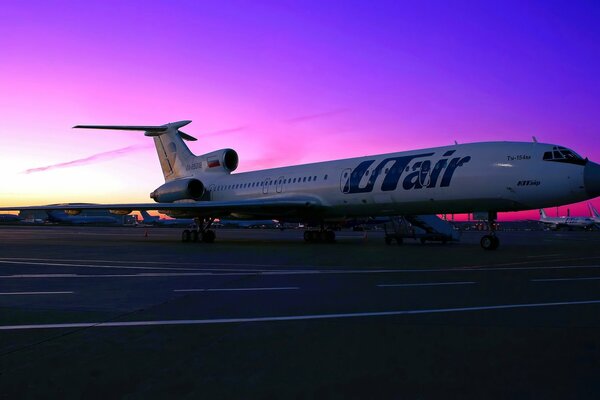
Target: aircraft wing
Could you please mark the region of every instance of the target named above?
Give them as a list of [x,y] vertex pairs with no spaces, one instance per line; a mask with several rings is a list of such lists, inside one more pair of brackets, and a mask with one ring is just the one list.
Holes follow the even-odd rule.
[[0,211],[23,211],[27,210],[36,211],[62,210],[71,215],[75,215],[84,210],[108,210],[115,214],[127,214],[133,211],[150,210],[155,210],[179,217],[216,217],[234,214],[243,214],[259,216],[280,215],[301,215],[308,212],[313,213],[324,206],[318,198],[307,196],[296,196],[294,197],[286,197],[242,200],[232,201],[198,201],[167,203],[133,203],[111,204],[62,204],[33,206],[0,207]]

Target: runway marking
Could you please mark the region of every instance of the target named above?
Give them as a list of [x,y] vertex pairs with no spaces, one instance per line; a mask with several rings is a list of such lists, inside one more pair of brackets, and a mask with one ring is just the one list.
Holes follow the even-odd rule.
[[4,259],[0,259],[0,264],[14,264],[23,265],[46,266],[75,267],[84,268],[99,268],[122,269],[128,269],[151,270],[196,270],[193,268],[165,267],[147,267],[127,266],[105,265],[81,264],[58,263],[54,262],[50,263],[46,262],[16,261],[11,261]]
[[0,292],[0,295],[6,295],[4,296],[13,295],[44,295],[65,294],[72,294],[75,292],[71,291],[56,291],[54,292]]
[[280,276],[303,275],[333,275],[338,274],[342,275],[363,274],[425,273],[440,272],[459,272],[492,271],[548,270],[571,269],[595,269],[600,268],[600,265],[590,265],[586,266],[566,266],[544,267],[518,267],[496,268],[455,268],[433,269],[424,269],[390,270],[386,269],[380,270],[270,270],[243,271],[233,272],[208,272],[216,269],[199,270],[205,272],[153,272],[133,274],[67,274],[63,273],[37,274],[24,274],[0,275],[0,279],[73,278],[134,278],[169,277],[183,277],[206,276],[216,277],[223,276]]
[[562,254],[546,254],[544,255],[539,255],[531,256],[527,256],[527,258],[540,258],[551,257],[562,256]]
[[203,288],[195,289],[176,289],[172,291],[176,292],[216,292],[239,291],[267,291],[290,290],[299,290],[299,287],[257,287],[253,288],[213,288],[201,289]]
[[[168,267],[155,269],[177,269],[177,267],[170,267],[170,265],[179,265],[179,263],[155,261],[108,260],[90,259],[86,260],[76,259],[60,259],[30,258],[0,257],[0,263],[4,260],[9,261],[40,261],[61,262],[112,263],[135,264],[151,264],[168,265]],[[464,268],[488,268],[518,265],[537,264],[543,262],[557,262],[578,260],[579,261],[596,259],[600,259],[600,256],[584,256],[586,257],[567,258],[538,261],[535,260],[495,264],[463,266],[447,269]],[[247,263],[200,262],[201,263],[196,262],[190,265],[205,267],[207,266],[254,267],[262,267],[262,271],[265,267],[282,268],[298,267],[299,265],[279,264]],[[330,265],[321,265],[317,266],[313,265],[300,265],[304,267],[315,269],[326,267],[329,268],[343,268],[342,266]],[[535,258],[557,256],[562,254],[553,254],[549,255],[527,256],[529,258]],[[116,268],[134,268],[129,266],[113,266]],[[431,270],[443,270],[439,268],[433,269],[430,267],[424,267],[424,269]],[[64,264],[64,266],[77,266],[77,264]],[[89,265],[96,268],[94,264],[84,264],[84,266]],[[373,268],[384,269],[383,267],[373,266]],[[181,268],[186,270],[195,268],[187,267],[189,268]]]
[[258,322],[293,321],[312,320],[335,319],[366,317],[380,317],[406,315],[430,314],[498,310],[521,309],[547,307],[600,304],[600,300],[591,300],[587,301],[558,302],[513,304],[449,308],[369,312],[301,315],[289,316],[256,317],[236,318],[198,319],[174,320],[156,320],[112,322],[94,322],[72,323],[13,325],[0,326],[0,331],[44,329],[107,327],[173,326],[178,325],[199,325]]
[[[537,264],[543,261],[534,260],[519,262],[484,265],[460,266],[449,268],[437,268],[425,267],[421,269],[416,268],[406,269],[388,269],[379,267],[369,270],[349,270],[339,266],[325,266],[332,269],[323,270],[323,266],[304,265],[300,267],[311,269],[291,269],[299,266],[275,264],[227,263],[194,263],[193,265],[205,267],[212,266],[213,268],[179,267],[151,267],[116,265],[72,264],[54,261],[75,262],[82,261],[108,263],[157,264],[165,265],[165,263],[148,261],[121,261],[99,260],[80,260],[29,258],[0,258],[0,264],[45,265],[49,266],[70,267],[128,269],[151,270],[212,271],[238,272],[241,276],[255,273],[264,274],[311,274],[322,273],[335,274],[339,273],[344,274],[380,273],[429,272],[480,271],[527,270],[577,268],[600,268],[600,265],[576,266],[566,266],[512,267],[522,265]],[[581,261],[596,259],[600,259],[600,256],[545,260],[543,262]],[[39,261],[53,261],[49,263],[42,263],[26,262],[26,260]],[[222,266],[235,267],[263,267],[261,268],[222,268]],[[132,274],[122,276],[137,276]],[[105,277],[117,277],[117,275],[109,276]]]
[[583,277],[579,278],[548,278],[534,279],[530,279],[530,281],[535,282],[548,282],[569,281],[579,281],[596,280],[600,280],[600,277]]
[[382,288],[393,287],[410,287],[431,286],[435,286],[458,285],[464,285],[477,284],[473,281],[465,281],[463,282],[440,282],[418,283],[414,283],[392,284],[380,284],[375,286]]

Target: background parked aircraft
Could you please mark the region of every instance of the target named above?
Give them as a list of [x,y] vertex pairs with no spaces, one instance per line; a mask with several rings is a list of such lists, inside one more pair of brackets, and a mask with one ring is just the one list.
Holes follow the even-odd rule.
[[592,218],[586,217],[572,217],[568,216],[558,217],[549,217],[543,209],[539,209],[540,217],[539,221],[550,228],[554,230],[563,229],[591,229],[595,226],[596,222]]
[[22,220],[23,219],[19,216],[14,214],[0,214],[0,224],[12,223],[16,223]]
[[141,210],[140,213],[142,217],[142,223],[147,225],[168,226],[187,226],[192,225],[195,223],[193,219],[179,218],[172,218],[170,219],[166,218],[162,218],[159,216],[153,216],[149,214],[146,210]]
[[94,216],[69,215],[65,212],[61,210],[48,210],[47,213],[49,222],[53,222],[57,223],[66,224],[82,225],[87,224],[123,224],[123,219],[119,217],[106,215],[104,216],[100,215]]
[[591,218],[599,227],[600,225],[600,214],[595,208],[592,203],[588,203],[590,210],[591,214]]

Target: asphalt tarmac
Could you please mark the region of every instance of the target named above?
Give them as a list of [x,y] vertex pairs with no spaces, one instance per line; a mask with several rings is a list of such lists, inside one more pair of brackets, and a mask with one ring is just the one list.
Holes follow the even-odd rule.
[[218,230],[215,244],[178,242],[181,229],[35,226],[0,226],[0,398],[7,398],[513,398],[599,398],[600,387],[600,232],[500,232],[501,246],[496,252],[485,252],[478,245],[481,232],[464,232],[462,243],[385,245],[381,232],[338,232],[337,244],[304,244],[301,230]]

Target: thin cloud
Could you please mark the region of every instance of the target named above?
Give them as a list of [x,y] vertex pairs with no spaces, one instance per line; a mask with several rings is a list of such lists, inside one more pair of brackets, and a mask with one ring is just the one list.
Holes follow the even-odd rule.
[[326,112],[319,113],[300,116],[285,120],[285,122],[290,123],[298,123],[310,120],[324,118],[332,116],[343,113],[347,112],[350,110],[343,108],[345,109],[339,109]]
[[135,145],[96,154],[85,158],[39,167],[27,169],[21,173],[28,174],[42,172],[55,169],[66,168],[85,165],[108,160],[145,149],[149,147],[148,145]]
[[217,135],[226,134],[239,132],[247,129],[249,127],[247,126],[241,126],[233,128],[232,128],[215,131],[206,133],[200,136]]

